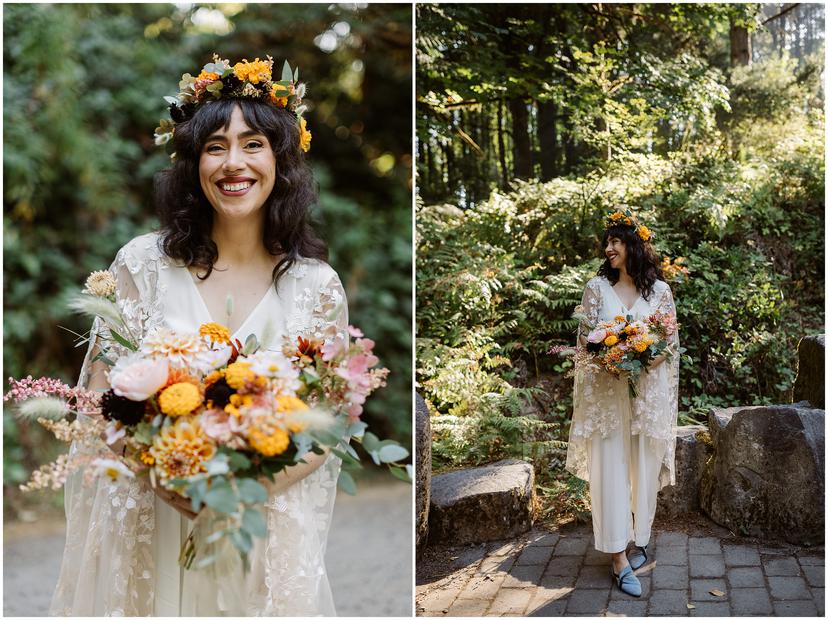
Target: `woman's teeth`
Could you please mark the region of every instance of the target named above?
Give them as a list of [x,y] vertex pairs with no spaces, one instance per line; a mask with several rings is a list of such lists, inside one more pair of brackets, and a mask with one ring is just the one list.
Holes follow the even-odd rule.
[[250,182],[241,182],[243,183],[229,184],[221,184],[220,187],[225,191],[229,191],[231,192],[244,190],[249,188],[253,184]]

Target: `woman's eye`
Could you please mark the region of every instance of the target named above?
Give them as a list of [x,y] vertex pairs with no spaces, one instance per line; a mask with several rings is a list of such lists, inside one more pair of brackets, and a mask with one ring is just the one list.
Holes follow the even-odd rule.
[[262,142],[256,141],[251,141],[246,144],[247,149],[248,148],[262,148],[263,146]]
[[209,145],[205,150],[209,153],[221,151],[223,147],[222,146],[217,144],[212,144],[214,145]]

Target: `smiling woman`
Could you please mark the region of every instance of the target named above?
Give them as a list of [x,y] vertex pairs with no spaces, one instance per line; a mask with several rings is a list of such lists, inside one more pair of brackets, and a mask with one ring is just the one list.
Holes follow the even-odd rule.
[[[347,339],[348,315],[344,291],[338,275],[326,262],[326,247],[311,230],[308,212],[316,197],[312,176],[303,156],[309,142],[300,104],[304,89],[286,68],[281,82],[271,82],[272,61],[231,63],[217,59],[196,78],[184,75],[184,90],[170,107],[173,123],[163,122],[157,133],[158,142],[169,142],[174,149],[173,166],[159,174],[156,195],[162,230],[135,238],[120,250],[110,270],[117,284],[117,300],[143,345],[152,347],[159,333],[193,333],[206,323],[223,322],[232,339],[244,342],[254,334],[262,350],[281,351],[285,338],[295,342],[298,337],[331,343]],[[301,616],[335,614],[324,562],[324,552],[341,461],[328,453],[306,455],[303,460],[279,472],[268,486],[266,538],[254,540],[247,572],[232,553],[204,570],[186,570],[179,565],[179,549],[195,526],[199,536],[210,536],[210,520],[196,520],[189,499],[134,477],[115,487],[104,481],[85,487],[77,476],[66,484],[67,542],[51,612],[60,615],[278,615]],[[96,323],[78,385],[103,391],[109,387],[103,362],[98,359],[98,337],[106,338],[105,328]],[[169,448],[178,460],[189,458],[180,441]]]

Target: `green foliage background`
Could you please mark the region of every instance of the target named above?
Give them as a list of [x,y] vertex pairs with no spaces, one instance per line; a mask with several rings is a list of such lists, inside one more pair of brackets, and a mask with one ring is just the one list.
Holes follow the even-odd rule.
[[[352,322],[377,342],[376,353],[391,372],[388,386],[368,402],[365,419],[381,434],[410,446],[411,376],[411,7],[403,5],[340,5],[216,4],[175,6],[171,4],[65,5],[14,4],[4,7],[4,319],[6,376],[52,375],[74,384],[84,351],[72,347],[73,338],[58,325],[83,333],[89,326],[65,310],[65,295],[80,288],[88,271],[107,267],[123,243],[158,226],[152,203],[152,176],[168,164],[168,156],[153,144],[152,132],[165,111],[164,95],[174,95],[182,73],[198,71],[216,52],[232,60],[272,55],[278,67],[287,58],[308,81],[308,100],[314,105],[306,117],[314,138],[310,158],[321,191],[316,215],[323,238],[329,243],[331,263],[341,276],[348,295]],[[38,428],[23,427],[7,411],[4,417],[4,485],[16,485],[57,449]]]
[[[534,460],[543,492],[553,499],[565,497],[575,511],[583,510],[583,485],[562,475],[551,481],[548,471],[561,472],[572,409],[572,381],[564,376],[572,362],[546,353],[553,344],[574,345],[572,313],[587,280],[597,272],[605,212],[628,204],[654,232],[657,251],[690,270],[670,276],[686,354],[680,370],[680,424],[703,420],[710,407],[790,402],[799,338],[824,331],[824,128],[821,47],[796,59],[780,46],[746,66],[731,66],[728,35],[733,25],[744,25],[756,42],[765,35],[757,5],[525,5],[419,5],[417,22],[418,96],[417,104],[418,174],[417,235],[417,385],[432,410],[434,464],[440,470],[514,456]],[[549,142],[538,121],[543,105],[553,99],[558,143]],[[531,174],[520,175],[517,133],[530,130]],[[515,100],[529,112],[526,129],[515,120]],[[542,160],[557,148],[552,176]],[[499,144],[498,123],[509,142]]]

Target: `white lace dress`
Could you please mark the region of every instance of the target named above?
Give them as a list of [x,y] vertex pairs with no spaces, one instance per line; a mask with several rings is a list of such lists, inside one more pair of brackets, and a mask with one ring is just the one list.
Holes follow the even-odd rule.
[[[181,569],[177,563],[179,551],[194,523],[160,500],[142,481],[128,480],[115,485],[106,479],[85,487],[80,473],[73,476],[66,485],[65,502],[67,521],[66,544],[58,583],[50,610],[51,615],[92,616],[333,616],[335,612],[324,563],[324,555],[335,496],[340,460],[331,455],[322,466],[280,495],[270,497],[266,507],[267,539],[255,539],[250,571],[243,572],[240,563],[230,574],[219,579],[211,571]],[[159,248],[157,232],[136,238],[120,250],[110,269],[118,281],[118,299],[132,330],[140,339],[157,326],[194,333],[201,323],[213,321],[188,269],[166,256]],[[327,339],[345,337],[348,311],[340,312],[334,322],[328,318],[334,309],[345,304],[344,290],[336,273],[326,262],[301,258],[280,281],[276,290],[272,286],[233,336],[244,342],[248,335],[255,332],[263,348],[281,349],[282,337],[310,336]],[[89,349],[78,384],[88,385],[92,354]],[[102,326],[96,321],[93,330],[97,334]]]
[[[599,432],[604,439],[618,429],[624,413],[630,415],[630,431],[632,435],[644,435],[652,442],[655,454],[664,453],[659,479],[660,487],[675,484],[675,444],[677,413],[679,358],[677,354],[649,372],[642,373],[638,387],[638,398],[630,399],[626,379],[614,377],[605,371],[578,370],[575,374],[573,411],[567,455],[566,469],[583,480],[590,481],[588,445],[592,435]],[[658,311],[675,317],[676,311],[670,287],[665,281],[657,280],[648,300],[640,296],[630,309],[624,306],[611,284],[604,276],[591,278],[585,288],[582,303],[585,312],[593,324],[621,315],[632,315],[634,319],[643,319]],[[679,340],[677,332],[671,339],[672,348],[678,352]],[[579,329],[579,337],[588,333],[583,324]]]

